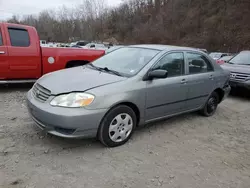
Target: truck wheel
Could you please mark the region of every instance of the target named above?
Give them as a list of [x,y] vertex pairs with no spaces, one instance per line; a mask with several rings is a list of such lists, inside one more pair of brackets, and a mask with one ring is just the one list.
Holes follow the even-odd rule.
[[209,97],[203,109],[200,111],[202,115],[207,116],[205,117],[209,117],[213,115],[214,115],[214,114],[216,111],[217,107],[219,103],[219,95],[215,92],[213,92]]
[[98,137],[102,144],[103,144],[108,147],[114,147],[119,146],[124,144],[129,140],[133,133],[136,126],[136,116],[134,112],[130,107],[123,105],[114,108],[109,111],[103,119],[100,125],[100,127],[98,133]]

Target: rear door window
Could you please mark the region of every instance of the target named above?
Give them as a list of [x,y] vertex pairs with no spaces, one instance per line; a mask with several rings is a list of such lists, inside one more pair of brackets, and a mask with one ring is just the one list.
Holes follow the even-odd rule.
[[10,37],[11,45],[17,47],[26,47],[30,46],[30,40],[29,36],[28,31],[24,29],[14,28],[8,28],[9,35]]
[[195,74],[206,73],[208,72],[213,71],[213,67],[208,59],[204,56],[200,54],[196,53],[187,53],[186,56],[188,63],[189,70],[189,74]]

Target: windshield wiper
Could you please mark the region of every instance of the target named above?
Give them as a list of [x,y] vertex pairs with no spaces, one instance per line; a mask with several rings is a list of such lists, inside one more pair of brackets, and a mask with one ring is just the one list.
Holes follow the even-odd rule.
[[93,68],[99,71],[103,71],[111,73],[116,75],[119,76],[123,77],[123,75],[121,75],[118,71],[112,70],[106,67],[102,68],[103,67],[98,67],[90,63],[91,64],[87,64],[89,65]]
[[231,64],[235,64],[229,61],[226,63]]
[[100,71],[99,67],[97,67],[91,63],[88,63],[90,64],[86,64],[88,65],[95,69]]
[[112,73],[118,76],[122,76],[123,77],[118,71],[112,70],[106,67],[103,68],[99,67],[98,68],[100,69],[107,72]]

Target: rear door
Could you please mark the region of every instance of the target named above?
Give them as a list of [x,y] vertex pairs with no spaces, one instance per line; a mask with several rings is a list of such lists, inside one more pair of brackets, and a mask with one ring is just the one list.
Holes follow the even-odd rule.
[[206,56],[197,52],[187,52],[186,51],[185,56],[187,71],[187,75],[188,95],[186,103],[186,110],[190,110],[198,108],[205,104],[206,100],[209,95],[214,89],[215,85],[214,76],[214,69],[211,62],[206,57]]
[[41,73],[41,63],[40,44],[39,39],[37,33],[33,28],[29,27],[25,28],[21,26],[8,26],[5,31],[6,31],[6,35],[8,40],[9,64],[10,75],[10,79],[32,79],[40,77]]
[[6,45],[6,43],[3,30],[2,27],[2,25],[0,25],[0,79],[5,79],[7,78],[9,73],[8,56],[8,51]]

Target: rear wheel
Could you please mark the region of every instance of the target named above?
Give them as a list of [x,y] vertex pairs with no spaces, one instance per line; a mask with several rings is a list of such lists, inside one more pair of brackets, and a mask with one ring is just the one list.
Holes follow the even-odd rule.
[[214,114],[216,111],[217,107],[219,103],[219,95],[215,92],[213,92],[208,99],[204,107],[201,111],[202,115],[207,116],[205,117],[209,117],[213,115],[214,115]]
[[98,135],[99,140],[106,146],[110,147],[114,147],[119,146],[124,144],[129,140],[133,133],[136,125],[136,116],[134,112],[130,107],[123,105],[114,108],[109,111],[106,115],[101,123],[99,130]]

